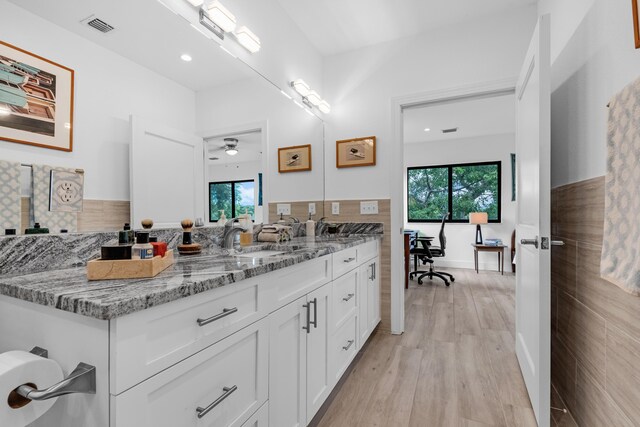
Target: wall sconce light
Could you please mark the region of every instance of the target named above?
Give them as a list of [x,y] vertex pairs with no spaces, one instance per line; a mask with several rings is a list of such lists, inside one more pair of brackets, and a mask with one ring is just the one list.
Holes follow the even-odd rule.
[[186,0],[195,7],[201,7],[204,2],[204,0]]
[[290,85],[302,98],[302,102],[310,108],[317,107],[321,112],[325,114],[329,114],[331,110],[329,104],[321,98],[321,97],[316,91],[311,89],[302,79],[297,79],[291,82],[290,81]]
[[251,53],[255,53],[259,51],[261,46],[259,38],[245,26],[241,26],[235,34],[238,41],[241,45]]
[[291,84],[291,85],[295,91],[303,97],[305,97],[309,94],[310,90],[310,87],[301,79],[295,79]]
[[[207,8],[207,13],[210,19],[225,32],[233,32],[236,27],[236,20],[235,16],[218,1],[214,0]],[[193,0],[187,0],[191,2]]]
[[323,100],[319,105],[318,107],[321,112],[325,114],[329,114],[331,110],[330,106],[327,102]]

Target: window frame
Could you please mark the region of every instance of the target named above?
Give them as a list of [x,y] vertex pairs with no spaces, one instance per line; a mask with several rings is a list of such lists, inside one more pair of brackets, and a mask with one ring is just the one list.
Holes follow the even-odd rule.
[[[219,184],[231,184],[231,201],[232,211],[227,219],[231,219],[236,217],[235,184],[248,183],[254,183],[254,191],[256,179],[249,179],[247,180],[237,180],[221,181],[209,182],[208,189],[208,209],[209,223],[215,223],[219,220],[213,220],[211,217],[211,186]],[[255,205],[255,198],[254,200],[254,207]]]
[[[406,201],[405,205],[408,223],[441,223],[443,219],[410,219],[409,216],[409,174],[411,170],[422,169],[426,169],[447,168],[448,172],[448,213],[453,212],[453,193],[452,189],[453,183],[453,167],[460,167],[483,166],[497,166],[498,178],[498,186],[497,190],[498,204],[497,209],[498,219],[489,219],[489,223],[502,223],[502,161],[488,161],[482,162],[461,163],[437,165],[419,166],[406,167]],[[444,222],[449,223],[468,223],[468,220],[454,220],[449,218]]]

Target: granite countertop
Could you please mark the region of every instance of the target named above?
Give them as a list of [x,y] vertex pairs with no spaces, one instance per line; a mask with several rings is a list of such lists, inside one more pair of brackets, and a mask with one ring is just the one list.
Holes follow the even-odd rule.
[[[127,279],[96,281],[88,281],[86,277],[86,267],[81,267],[12,276],[0,278],[0,294],[26,301],[103,320],[112,319],[240,281],[294,265],[373,240],[380,239],[381,235],[361,235],[315,237],[311,239],[301,237],[282,244],[259,244],[245,248],[233,255],[219,248],[208,248],[199,255],[181,256],[177,254],[175,263],[156,277],[147,279]],[[262,250],[284,251],[283,255],[274,255],[263,258],[252,258],[249,254]]]

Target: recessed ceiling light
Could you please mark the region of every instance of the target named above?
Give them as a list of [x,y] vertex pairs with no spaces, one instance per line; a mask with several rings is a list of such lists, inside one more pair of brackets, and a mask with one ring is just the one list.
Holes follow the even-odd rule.
[[182,54],[180,57],[183,61],[188,62],[192,61],[192,57],[190,55],[186,54]]
[[428,132],[432,129],[428,128],[425,128],[424,131],[426,132]]

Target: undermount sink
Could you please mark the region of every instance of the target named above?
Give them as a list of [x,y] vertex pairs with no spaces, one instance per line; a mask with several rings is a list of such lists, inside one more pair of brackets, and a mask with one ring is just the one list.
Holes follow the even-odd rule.
[[251,258],[263,258],[280,255],[287,253],[283,251],[271,250],[261,250],[259,251],[243,253],[238,253],[234,255],[238,257]]

